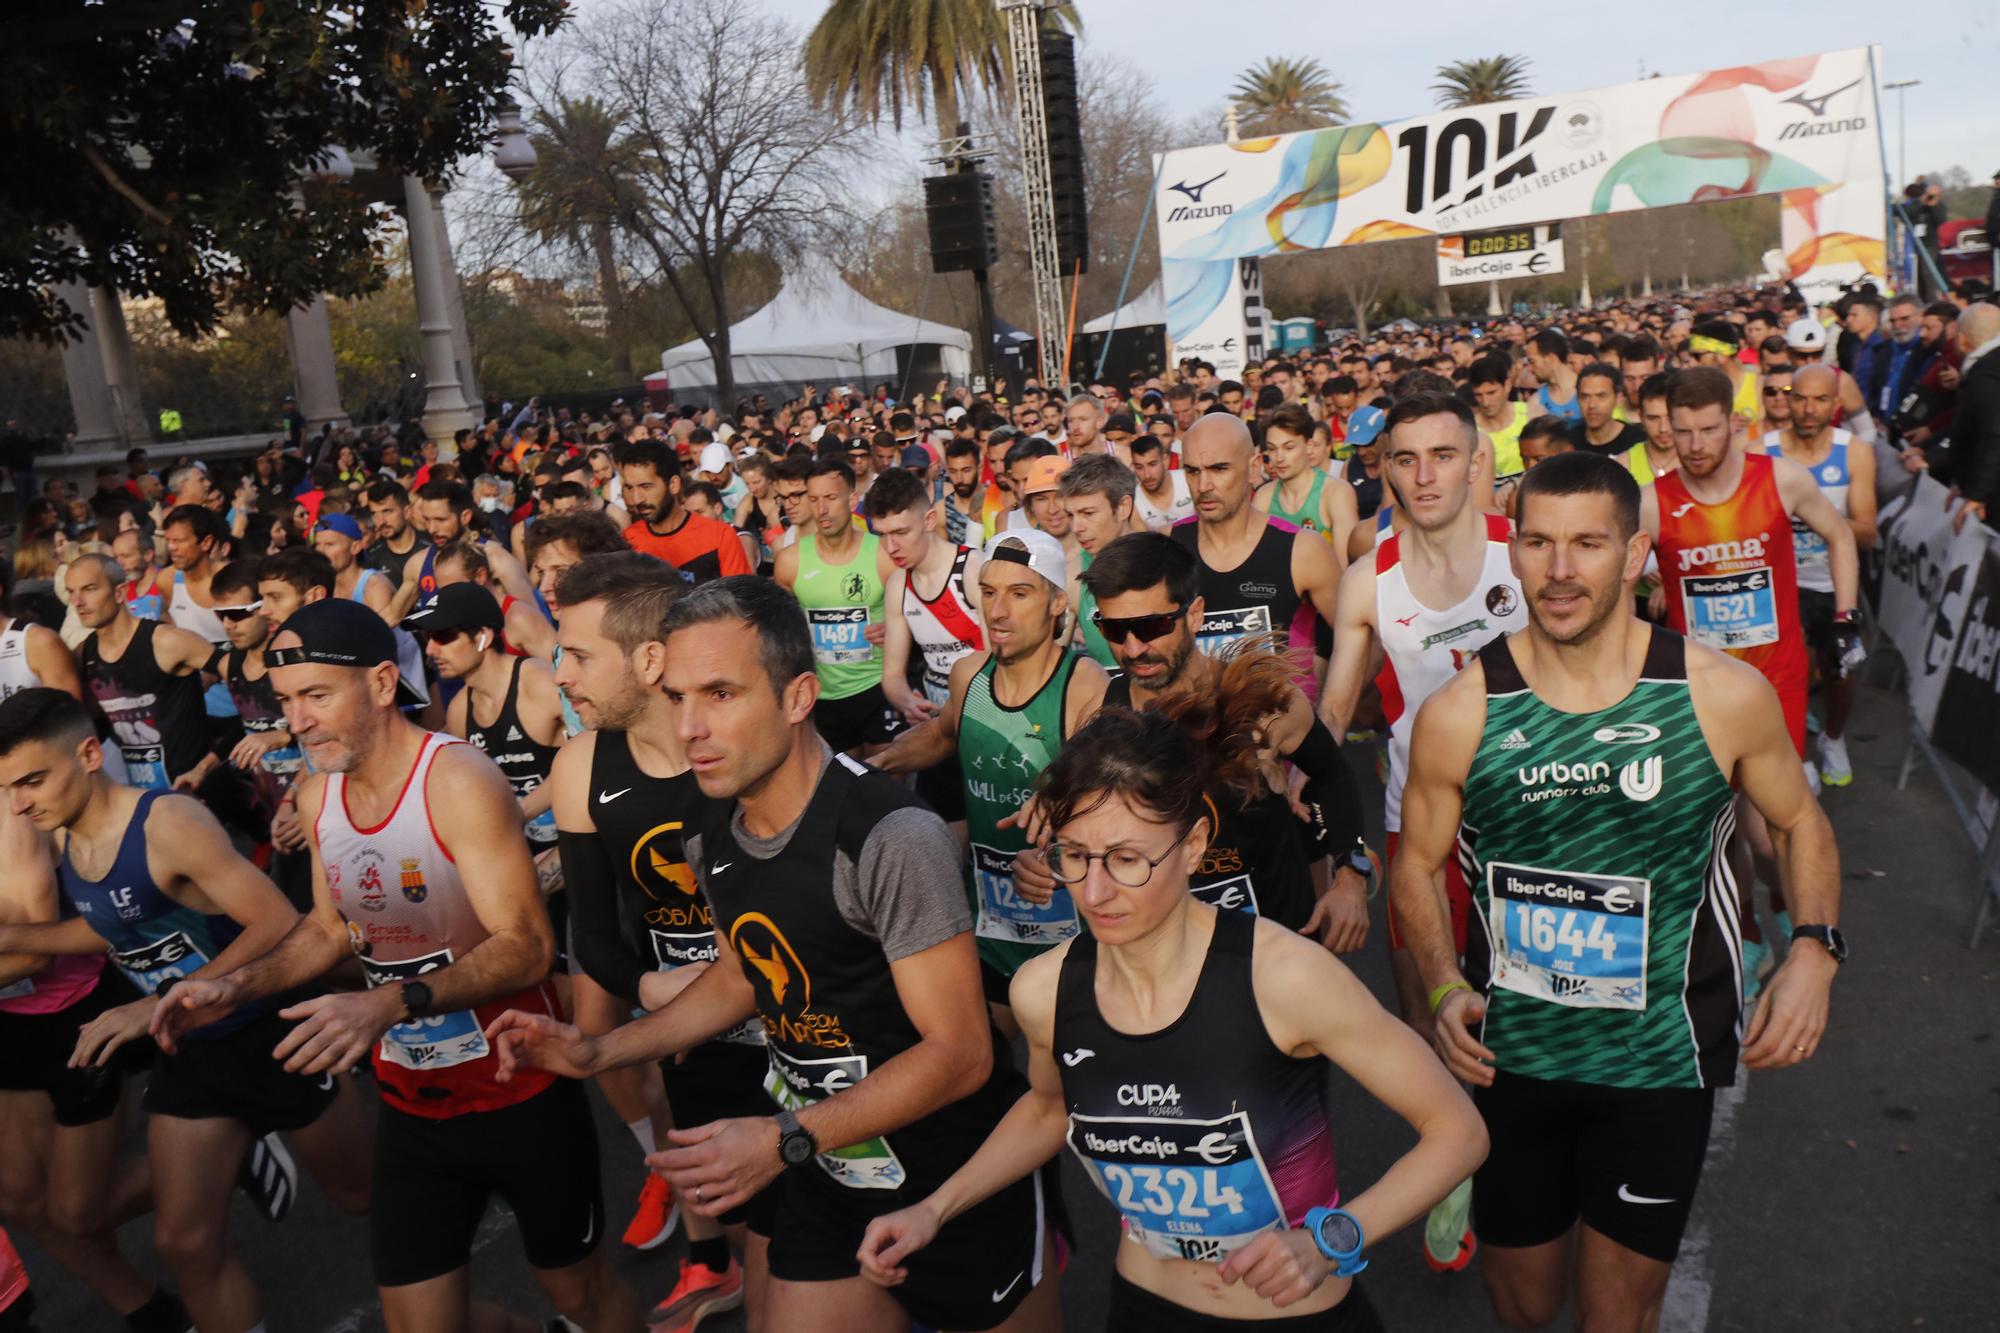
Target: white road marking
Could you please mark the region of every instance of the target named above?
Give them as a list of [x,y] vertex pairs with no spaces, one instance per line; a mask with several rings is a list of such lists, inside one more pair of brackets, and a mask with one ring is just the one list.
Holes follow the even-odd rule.
[[[1662,1307],[1658,1333],[1706,1333],[1713,1290],[1709,1273],[1711,1240],[1707,1201],[1713,1195],[1698,1195],[1695,1211],[1684,1237],[1679,1257],[1672,1270]],[[1747,1094],[1747,1071],[1739,1064],[1733,1085],[1718,1090],[1703,1176],[1709,1180],[1726,1167],[1734,1149],[1734,1122]]]

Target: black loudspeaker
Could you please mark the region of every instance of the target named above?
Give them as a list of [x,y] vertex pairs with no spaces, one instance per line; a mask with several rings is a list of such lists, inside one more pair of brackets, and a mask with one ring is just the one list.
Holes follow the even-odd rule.
[[933,273],[980,270],[992,267],[996,250],[991,179],[981,172],[964,172],[927,178],[923,181]]
[[1077,270],[1079,260],[1087,272],[1089,250],[1085,186],[1085,167],[1073,40],[1069,34],[1045,28],[1040,35],[1040,61],[1048,136],[1055,219],[1062,276],[1068,280]]

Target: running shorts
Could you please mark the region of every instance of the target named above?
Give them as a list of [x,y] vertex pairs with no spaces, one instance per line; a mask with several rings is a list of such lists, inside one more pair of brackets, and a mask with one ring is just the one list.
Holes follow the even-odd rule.
[[151,1066],[156,1048],[143,1035],[119,1048],[102,1068],[74,1069],[68,1066],[82,1028],[102,1013],[140,998],[136,989],[115,969],[106,967],[93,989],[60,1011],[27,1015],[0,1010],[0,1091],[40,1091],[50,1096],[57,1126],[74,1127],[100,1122],[118,1110],[124,1078]]
[[1676,1258],[1703,1167],[1715,1094],[1712,1088],[1629,1089],[1511,1075],[1501,1069],[1490,1087],[1473,1089],[1473,1098],[1489,1130],[1490,1154],[1474,1175],[1473,1224],[1480,1241],[1507,1247],[1530,1247],[1566,1236],[1578,1219],[1613,1241],[1651,1259],[1670,1263]]
[[[930,1245],[904,1261],[909,1277],[889,1292],[919,1326],[968,1332],[992,1328],[1006,1320],[1038,1283],[1056,1276],[1044,1270],[1045,1214],[1041,1172],[1033,1173],[946,1223]],[[896,1190],[850,1190],[831,1181],[815,1163],[788,1170],[777,1182],[776,1226],[768,1249],[771,1276],[793,1282],[837,1281],[857,1276],[860,1270],[855,1256],[871,1218],[894,1211],[931,1192],[922,1182]]]
[[[740,1042],[710,1041],[693,1048],[680,1060],[667,1059],[659,1064],[675,1127],[684,1129],[732,1118],[772,1118],[777,1108],[763,1085],[770,1068],[765,1048]],[[726,1225],[744,1224],[761,1236],[773,1235],[778,1190],[775,1184],[718,1218]]]
[[228,1118],[245,1123],[255,1135],[299,1130],[313,1123],[338,1095],[337,1077],[330,1072],[316,1075],[289,1074],[271,1053],[290,1035],[294,1025],[270,1012],[219,1035],[183,1038],[174,1053],[158,1051],[142,1104],[147,1113],[185,1119]]
[[1810,589],[1799,589],[1799,596],[1802,633],[1810,650],[1817,655],[1826,656],[1834,652],[1835,601],[1832,593]]
[[527,1259],[538,1270],[560,1270],[579,1263],[596,1251],[606,1228],[596,1131],[582,1083],[560,1078],[542,1092],[512,1106],[437,1119],[411,1115],[384,1104],[378,1108],[372,1196],[369,1218],[374,1275],[379,1287],[401,1287],[443,1276],[469,1264],[475,1235],[494,1195],[512,1210]]
[[889,703],[880,685],[876,684],[856,694],[838,700],[818,699],[812,714],[819,733],[833,751],[844,754],[869,744],[885,744],[905,728],[902,714]]
[[1106,1333],[1341,1333],[1381,1333],[1385,1327],[1358,1280],[1352,1284],[1346,1298],[1329,1309],[1313,1313],[1256,1320],[1236,1320],[1195,1311],[1147,1291],[1114,1272],[1107,1315]]

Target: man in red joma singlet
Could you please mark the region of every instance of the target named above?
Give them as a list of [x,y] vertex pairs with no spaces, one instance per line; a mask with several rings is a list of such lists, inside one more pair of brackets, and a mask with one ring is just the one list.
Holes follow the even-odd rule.
[[280,993],[326,973],[351,952],[360,958],[369,988],[325,995],[283,1011],[300,1022],[273,1054],[294,1072],[342,1071],[371,1055],[380,1096],[370,1223],[374,1273],[391,1333],[473,1326],[533,1333],[536,1323],[489,1308],[471,1315],[466,1271],[476,1230],[494,1194],[510,1205],[539,1284],[561,1314],[588,1329],[633,1329],[641,1322],[635,1300],[601,1255],[604,1220],[595,1129],[581,1084],[533,1070],[502,1083],[483,1029],[506,1009],[557,1013],[548,976],[555,948],[513,791],[499,768],[477,748],[414,726],[397,709],[405,696],[394,638],[381,618],[360,602],[326,599],[303,606],[282,624],[265,657],[289,728],[316,770],[299,785],[297,803],[313,852],[314,909],[270,951],[219,979],[182,984],[163,1001],[154,1028],[167,1036],[255,998]]

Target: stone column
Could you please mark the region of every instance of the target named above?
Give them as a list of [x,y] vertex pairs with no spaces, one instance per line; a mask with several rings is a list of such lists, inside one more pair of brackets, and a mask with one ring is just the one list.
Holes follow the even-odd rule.
[[117,293],[102,287],[91,290],[92,323],[96,326],[105,373],[119,431],[130,443],[144,443],[150,440],[152,431],[141,397],[135,357],[128,328]]
[[76,427],[76,447],[81,450],[108,448],[129,442],[122,435],[108,384],[102,349],[92,317],[92,302],[89,290],[76,282],[58,285],[56,292],[83,320],[80,340],[62,343],[64,373]]
[[343,427],[350,421],[342,406],[327,308],[323,297],[316,295],[309,304],[294,307],[286,313],[287,339],[292,361],[297,404],[306,421],[306,433],[309,439],[328,423]]
[[475,426],[483,419],[483,404],[475,373],[462,285],[456,267],[443,205],[443,191],[433,190],[432,195],[441,262],[441,271],[452,329],[452,340],[463,396],[474,410]]
[[405,205],[413,283],[426,376],[426,402],[422,417],[426,436],[439,444],[442,456],[450,456],[456,431],[474,426],[473,413],[465,398],[454,353],[449,304],[445,289],[438,219],[428,186],[418,178],[404,177]]

